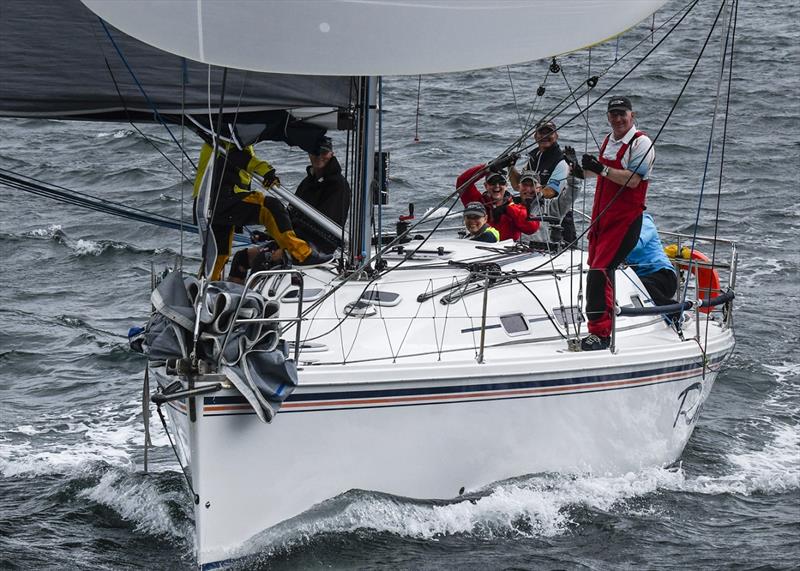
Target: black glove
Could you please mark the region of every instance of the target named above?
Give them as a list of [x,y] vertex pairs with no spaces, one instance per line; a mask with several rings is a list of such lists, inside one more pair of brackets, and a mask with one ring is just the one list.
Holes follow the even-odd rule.
[[582,158],[582,166],[584,170],[596,173],[596,174],[601,175],[605,167],[595,156],[588,154],[584,154]]
[[271,269],[276,264],[273,260],[273,254],[278,248],[276,242],[271,242],[266,245],[260,247],[251,265],[251,271],[254,272]]
[[250,234],[250,239],[252,243],[266,242],[271,239],[268,233],[260,231],[252,231]]
[[280,185],[280,180],[277,175],[275,169],[271,169],[265,173],[263,177],[263,186],[267,188],[271,188],[275,186]]
[[507,202],[499,206],[493,207],[492,212],[492,221],[498,221],[502,215],[506,212],[508,206]]
[[495,172],[499,172],[508,167],[509,166],[514,165],[519,158],[520,154],[516,152],[509,153],[511,154],[501,156],[494,160],[489,162],[487,166],[489,171]]
[[565,146],[563,152],[564,159],[570,167],[572,175],[577,178],[582,179],[584,178],[584,174],[583,170],[577,160],[576,152],[574,148],[570,146]]

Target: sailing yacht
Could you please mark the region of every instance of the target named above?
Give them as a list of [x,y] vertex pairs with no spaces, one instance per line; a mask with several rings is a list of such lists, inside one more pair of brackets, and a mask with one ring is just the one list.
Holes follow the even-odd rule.
[[[344,230],[284,190],[279,196],[304,211],[332,234],[345,234],[338,260],[325,265],[254,271],[243,288],[206,280],[212,256],[206,256],[198,277],[170,271],[154,286],[147,369],[155,404],[169,416],[169,432],[195,502],[197,565],[208,570],[247,555],[252,537],[354,487],[410,497],[452,499],[498,480],[535,472],[616,473],[678,461],[718,374],[734,347],[732,303],[737,254],[734,243],[711,239],[716,257],[705,263],[692,256],[701,237],[674,235],[678,253],[688,245],[689,255],[675,261],[682,271],[682,300],[669,310],[683,314],[679,326],[654,304],[632,267],[619,268],[616,278],[614,331],[610,350],[580,352],[587,264],[580,243],[540,249],[508,241],[485,245],[439,229],[446,213],[459,212],[458,189],[442,200],[442,207],[387,234],[373,224],[387,178],[381,139],[381,75],[453,72],[553,57],[615,36],[661,8],[662,0],[467,2],[436,0],[400,2],[140,2],[85,0],[62,4],[48,42],[70,47],[54,57],[81,63],[87,82],[72,82],[60,72],[48,79],[71,97],[56,98],[39,89],[24,61],[49,48],[11,35],[25,50],[12,53],[9,76],[18,90],[2,100],[2,116],[145,121],[187,125],[219,145],[275,140],[305,148],[328,129],[346,130],[353,141],[345,154],[353,189],[353,208]],[[213,172],[208,170],[198,204],[199,236],[208,245]],[[479,50],[468,31],[477,21],[484,32],[501,34],[508,40]],[[570,33],[536,34],[529,34],[531,20],[568,21]],[[31,3],[10,3],[3,18],[12,26],[23,20]],[[711,292],[703,286],[711,272],[725,285]],[[259,38],[245,50],[238,39]],[[237,9],[249,17],[229,18]]]

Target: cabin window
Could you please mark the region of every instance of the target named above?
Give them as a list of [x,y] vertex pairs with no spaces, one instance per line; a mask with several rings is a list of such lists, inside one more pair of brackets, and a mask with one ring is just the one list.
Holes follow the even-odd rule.
[[[322,295],[325,290],[320,288],[306,288],[303,292],[303,301],[304,303],[315,300],[322,296]],[[282,297],[282,301],[286,303],[295,303],[298,301],[299,293],[299,289],[291,289]]]
[[376,305],[381,306],[390,307],[398,305],[401,301],[401,297],[399,293],[375,290],[373,289],[362,294],[360,299],[365,302],[370,302]]
[[503,315],[499,317],[502,325],[508,335],[523,335],[528,333],[529,329],[527,321],[522,313],[516,313],[515,314]]
[[359,300],[354,302],[348,303],[345,307],[345,314],[349,316],[369,317],[376,314],[377,312],[374,305],[366,301]]
[[570,327],[574,328],[580,323],[585,321],[581,308],[577,306],[571,306],[567,307],[556,307],[552,309],[552,314],[560,325],[565,328]]
[[642,301],[639,295],[635,294],[630,297],[631,301],[632,304],[634,308],[640,308],[644,306]]

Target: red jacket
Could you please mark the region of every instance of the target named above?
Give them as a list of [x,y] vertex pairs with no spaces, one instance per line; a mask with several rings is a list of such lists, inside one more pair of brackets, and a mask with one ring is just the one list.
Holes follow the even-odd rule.
[[[540,223],[536,221],[528,220],[528,213],[526,207],[520,204],[514,204],[510,194],[506,192],[504,212],[495,220],[493,214],[495,207],[488,192],[479,193],[474,181],[461,192],[460,199],[465,206],[470,202],[482,202],[486,210],[489,225],[498,230],[501,241],[509,239],[519,240],[521,233],[532,234],[538,230]],[[457,178],[456,187],[459,188],[479,171],[484,168],[486,164],[480,164],[468,169]],[[484,178],[487,173],[485,173],[476,180]]]

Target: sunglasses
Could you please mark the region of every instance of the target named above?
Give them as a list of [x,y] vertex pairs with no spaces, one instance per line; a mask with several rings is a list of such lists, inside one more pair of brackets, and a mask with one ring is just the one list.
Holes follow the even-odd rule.
[[492,186],[506,186],[506,181],[503,181],[495,180],[493,181],[486,181],[486,184]]
[[476,214],[471,214],[469,215],[465,215],[465,218],[468,220],[472,220],[476,221],[482,219],[484,216]]

